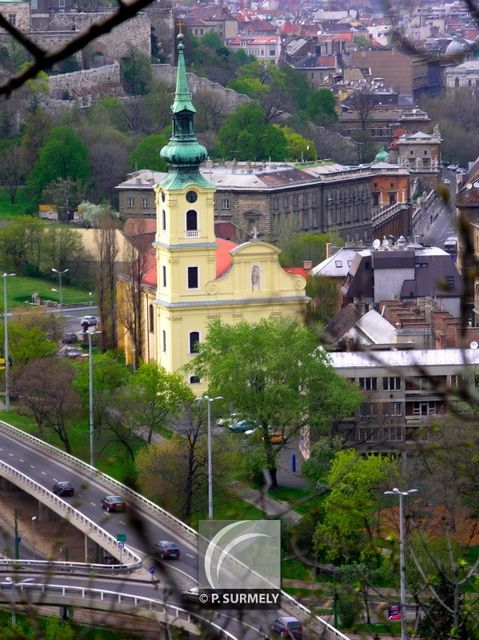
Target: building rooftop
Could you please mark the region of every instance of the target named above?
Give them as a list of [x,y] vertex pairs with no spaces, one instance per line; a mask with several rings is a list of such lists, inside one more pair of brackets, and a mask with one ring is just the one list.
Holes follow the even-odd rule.
[[360,351],[346,352],[332,352],[328,354],[332,365],[336,369],[357,367],[374,369],[381,367],[392,369],[402,367],[454,366],[470,366],[479,364],[479,350],[469,349],[430,349],[426,350],[392,350],[376,351],[372,353]]

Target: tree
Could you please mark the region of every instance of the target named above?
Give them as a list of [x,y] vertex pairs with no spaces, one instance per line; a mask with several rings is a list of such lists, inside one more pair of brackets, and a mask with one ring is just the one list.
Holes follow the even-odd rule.
[[306,233],[286,234],[280,238],[280,244],[282,252],[280,257],[282,265],[302,265],[305,260],[311,260],[314,266],[326,259],[326,244],[331,243],[338,247],[343,246],[344,242],[340,236],[335,233],[328,233]]
[[103,350],[115,349],[117,342],[116,297],[116,259],[119,251],[116,237],[118,226],[118,220],[111,210],[104,208],[97,218],[97,225],[95,229],[95,242],[99,259],[99,269],[97,273],[97,298],[101,317],[102,331],[102,340]]
[[168,140],[165,135],[157,134],[151,134],[141,139],[132,152],[129,159],[130,166],[136,170],[141,169],[149,169],[155,171],[167,171],[168,165],[160,156],[161,149],[168,144]]
[[[265,465],[269,472],[272,486],[277,487],[276,461],[279,451],[307,425],[312,433],[328,433],[333,422],[343,416],[350,415],[361,402],[361,394],[357,388],[337,376],[329,364],[326,353],[318,347],[315,335],[307,329],[287,320],[262,320],[256,324],[240,323],[233,326],[223,324],[219,320],[211,323],[205,341],[199,345],[199,354],[192,363],[190,369],[197,375],[208,382],[210,393],[222,396],[226,403],[245,417],[257,422],[259,433],[258,444],[262,447]],[[283,437],[283,443],[273,448],[269,434],[270,427],[280,431]]]
[[20,146],[12,146],[4,151],[0,159],[0,182],[8,191],[11,204],[15,203],[18,187],[23,180],[25,175],[25,166],[23,148]]
[[361,131],[365,131],[368,127],[370,123],[370,118],[373,111],[377,109],[376,99],[369,86],[366,85],[355,90],[348,99],[348,104],[357,114],[359,119]]
[[110,143],[110,144],[97,143],[93,144],[89,147],[89,161],[92,172],[92,187],[94,195],[98,200],[106,199],[111,202],[116,195],[115,188],[124,178],[128,171],[128,153],[127,148],[123,145]]
[[42,200],[54,205],[58,213],[59,220],[64,221],[69,221],[71,218],[71,210],[75,203],[75,199],[78,189],[78,185],[70,178],[59,178],[47,184],[42,193]]
[[[44,329],[38,326],[25,326],[24,322],[19,321],[9,322],[9,351],[13,367],[20,366],[29,362],[42,358],[48,358],[53,356],[57,350],[58,346],[56,342],[48,338]],[[0,344],[4,347],[4,339],[0,336]]]
[[224,122],[219,131],[215,155],[228,159],[249,160],[253,161],[262,160],[284,160],[287,153],[286,139],[281,129],[265,123],[265,111],[257,104],[246,104],[237,108]]
[[169,373],[162,367],[153,363],[143,363],[131,379],[128,389],[123,390],[125,402],[122,410],[134,414],[138,429],[143,431],[148,443],[152,443],[152,436],[154,432],[159,432],[165,425],[167,416],[176,416],[187,402],[193,402],[192,392],[184,382],[182,376],[176,373]]
[[[158,444],[154,444],[144,448],[137,454],[137,466],[140,485],[146,495],[156,498],[166,508],[175,513],[185,521],[190,522],[192,517],[205,509],[207,493],[207,423],[204,409],[191,400],[184,405],[184,410],[175,421],[175,434],[169,439],[164,439]],[[225,487],[231,475],[231,470],[235,468],[230,455],[229,447],[224,438],[215,438],[213,454],[215,458],[214,475]]]
[[[131,374],[126,366],[113,357],[111,353],[93,354],[93,377],[94,399],[94,406],[96,414],[96,423],[101,424],[103,417],[110,402],[112,393],[118,389],[126,386]],[[78,392],[83,406],[87,407],[89,403],[89,372],[88,361],[78,362],[75,378],[73,382],[74,389]]]
[[46,227],[45,221],[31,216],[26,216],[18,219],[6,226],[0,229],[0,258],[2,266],[7,269],[12,269],[25,275],[39,275],[41,270],[42,246],[42,242]]
[[25,130],[23,134],[21,143],[24,150],[24,160],[26,168],[26,172],[29,173],[33,167],[38,157],[40,151],[53,125],[53,120],[51,115],[46,111],[42,109],[38,110],[28,115],[25,125]]
[[74,371],[71,365],[67,361],[56,358],[36,360],[28,363],[14,374],[12,381],[12,392],[19,397],[22,403],[34,417],[40,432],[49,428],[61,441],[67,453],[72,453],[68,423],[68,418],[79,409],[79,399],[72,387]]
[[308,103],[308,114],[312,121],[323,126],[330,126],[337,122],[338,118],[338,115],[336,110],[337,104],[336,98],[329,88],[321,88],[310,97]]
[[94,104],[90,109],[88,113],[89,121],[97,127],[118,129],[122,132],[128,132],[128,108],[125,103],[114,97],[103,97]]
[[66,125],[61,125],[52,129],[40,151],[39,157],[34,166],[28,178],[27,186],[38,199],[47,185],[59,178],[83,182],[88,176],[90,171],[87,148],[72,128]]
[[129,95],[144,95],[148,90],[151,84],[152,78],[151,63],[147,56],[132,46],[129,50],[129,56],[122,59],[120,67],[122,83],[125,90]]
[[67,282],[78,281],[83,277],[83,266],[88,257],[88,255],[85,249],[82,235],[78,230],[62,227],[59,228],[48,226],[43,235],[42,242],[42,251],[41,270],[44,275],[52,276],[51,268],[54,264],[58,270],[70,269],[65,277]]
[[327,478],[327,484],[331,489],[325,500],[322,520],[318,523],[314,535],[315,550],[319,557],[328,561],[343,561],[379,562],[380,555],[373,540],[379,535],[376,513],[378,508],[378,497],[382,494],[384,481],[390,482],[398,473],[397,463],[386,456],[380,455],[360,456],[356,450],[350,449],[336,453]]
[[311,276],[307,278],[306,293],[311,300],[306,310],[306,321],[310,326],[319,323],[323,326],[327,325],[339,309],[340,305],[340,296],[336,285],[330,278],[318,276]]
[[317,153],[314,144],[311,140],[306,139],[298,133],[289,127],[285,126],[280,128],[279,125],[273,125],[279,128],[285,137],[287,148],[287,159],[293,161],[308,161],[317,159]]

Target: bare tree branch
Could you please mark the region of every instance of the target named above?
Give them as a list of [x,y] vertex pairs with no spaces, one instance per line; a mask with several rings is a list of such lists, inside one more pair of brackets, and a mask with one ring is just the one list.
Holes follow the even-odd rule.
[[137,13],[150,4],[153,0],[136,0],[129,4],[119,3],[119,8],[106,18],[93,24],[86,30],[82,32],[62,47],[49,52],[46,52],[35,44],[32,40],[13,26],[0,14],[0,26],[4,28],[23,46],[33,55],[34,60],[29,66],[5,82],[0,85],[0,95],[10,96],[11,92],[22,86],[30,79],[34,78],[40,72],[67,58],[81,50],[88,44],[100,36],[110,32],[115,27],[134,17]]

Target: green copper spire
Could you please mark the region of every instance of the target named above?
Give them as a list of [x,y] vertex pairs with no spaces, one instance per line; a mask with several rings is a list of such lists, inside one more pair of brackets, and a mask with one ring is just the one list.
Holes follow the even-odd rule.
[[172,113],[175,114],[185,110],[195,113],[196,110],[191,100],[191,95],[189,90],[184,55],[183,33],[177,35],[178,43],[178,51],[177,74],[175,98],[172,108]]
[[208,157],[207,150],[197,140],[193,124],[193,118],[196,111],[192,102],[188,84],[184,54],[183,34],[179,33],[178,38],[178,60],[176,89],[174,102],[172,106],[173,122],[173,132],[169,142],[161,151],[161,157],[169,163],[169,174],[159,183],[166,189],[182,188],[187,184],[193,183],[211,186],[203,177],[199,170],[199,165]]

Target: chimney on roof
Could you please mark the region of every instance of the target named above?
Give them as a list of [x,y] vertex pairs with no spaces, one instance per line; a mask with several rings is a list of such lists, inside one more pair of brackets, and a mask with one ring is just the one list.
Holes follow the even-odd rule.
[[303,262],[303,266],[304,270],[308,271],[309,272],[312,268],[312,260],[304,260]]

